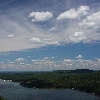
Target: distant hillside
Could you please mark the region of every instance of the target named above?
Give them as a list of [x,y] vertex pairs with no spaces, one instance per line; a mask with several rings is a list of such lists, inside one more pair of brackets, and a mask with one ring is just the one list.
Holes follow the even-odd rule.
[[75,70],[55,70],[52,72],[64,73],[81,73],[79,74],[84,73],[90,73],[95,72],[95,71],[87,69],[77,69]]

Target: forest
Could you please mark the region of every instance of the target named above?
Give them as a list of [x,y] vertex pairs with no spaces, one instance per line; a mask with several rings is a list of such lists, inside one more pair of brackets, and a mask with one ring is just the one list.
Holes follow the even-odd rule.
[[[24,87],[31,88],[43,88],[56,89],[54,88],[59,89],[57,88],[62,89],[73,89],[86,92],[89,93],[90,93],[100,96],[100,71],[89,73],[72,73],[64,72],[60,73],[55,71],[53,72],[0,72],[0,79],[5,80],[9,80],[15,82],[19,82],[19,86],[20,85]],[[2,100],[1,98],[0,100]]]

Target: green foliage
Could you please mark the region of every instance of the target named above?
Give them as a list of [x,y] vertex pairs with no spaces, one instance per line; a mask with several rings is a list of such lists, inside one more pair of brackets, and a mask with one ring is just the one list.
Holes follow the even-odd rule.
[[16,73],[18,72],[14,73],[15,72],[11,73],[10,72],[8,73],[0,73],[0,77],[1,79],[10,80],[17,82],[20,82],[20,85],[25,87],[34,88],[65,88],[63,89],[69,88],[71,89],[72,88],[83,91],[91,93],[95,93],[96,95],[100,95],[100,72],[86,73],[82,74],[72,73],[65,73],[49,72],[24,72]]

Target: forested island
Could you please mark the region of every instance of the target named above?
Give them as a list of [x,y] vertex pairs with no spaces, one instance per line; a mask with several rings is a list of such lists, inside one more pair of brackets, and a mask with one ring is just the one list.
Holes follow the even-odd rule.
[[[86,92],[95,94],[99,96],[100,96],[100,71],[93,71],[85,72],[87,71],[82,72],[81,73],[79,69],[79,73],[75,72],[71,71],[60,71],[44,72],[1,72],[0,75],[0,79],[5,80],[9,80],[15,82],[19,82],[19,86],[20,85],[24,87],[31,88],[37,88],[35,89],[43,88],[56,89],[54,88],[59,89],[57,88],[62,89],[73,89]],[[0,100],[2,100],[1,98]]]

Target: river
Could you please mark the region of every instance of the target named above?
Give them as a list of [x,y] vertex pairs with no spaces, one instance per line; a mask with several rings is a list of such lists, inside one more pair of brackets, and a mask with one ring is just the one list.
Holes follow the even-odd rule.
[[74,90],[68,89],[69,90],[65,89],[40,89],[26,88],[19,85],[19,83],[12,82],[5,80],[7,81],[4,81],[0,80],[0,96],[4,97],[6,99],[7,97],[7,100],[100,100],[100,97],[87,93]]

